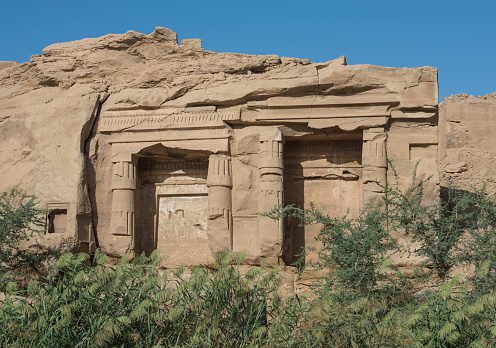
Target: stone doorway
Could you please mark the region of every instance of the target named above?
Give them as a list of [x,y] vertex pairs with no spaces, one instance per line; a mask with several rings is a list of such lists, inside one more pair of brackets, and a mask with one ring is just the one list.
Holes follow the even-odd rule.
[[211,261],[212,257],[208,243],[207,228],[208,192],[206,183],[208,168],[208,158],[182,159],[164,157],[140,158],[138,165],[139,180],[138,191],[138,203],[139,217],[135,242],[135,248],[138,254],[144,251],[147,255],[155,249],[160,249],[169,257],[168,264],[199,264]]
[[[330,216],[337,217],[345,215],[356,216],[362,205],[362,191],[360,178],[362,171],[361,159],[362,155],[362,142],[361,138],[329,140],[311,140],[295,141],[287,140],[284,153],[284,205],[292,204],[301,208],[309,208],[312,202],[317,209]],[[289,217],[284,220],[284,236],[283,259],[287,266],[297,261],[305,246],[320,248],[320,243],[315,240],[322,225],[300,226],[300,222],[296,218]],[[306,261],[316,258],[316,252],[307,253]]]

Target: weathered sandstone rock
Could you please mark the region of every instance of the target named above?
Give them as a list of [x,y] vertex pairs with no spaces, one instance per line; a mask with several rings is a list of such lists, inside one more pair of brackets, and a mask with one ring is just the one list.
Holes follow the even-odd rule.
[[225,249],[249,251],[248,262],[292,263],[305,244],[314,246],[318,226],[303,228],[291,219],[271,220],[258,214],[281,204],[295,204],[305,208],[311,202],[333,216],[345,214],[355,215],[364,205],[377,203],[388,181],[392,179],[387,157],[393,160],[402,184],[407,185],[417,161],[419,176],[432,177],[427,191],[429,201],[438,196],[437,73],[435,68],[390,68],[367,65],[347,65],[344,57],[322,63],[312,63],[305,59],[212,52],[204,50],[199,39],[184,40],[178,46],[176,33],[164,28],[157,28],[150,36],[134,32],[50,45],[26,64],[0,62],[0,191],[16,186],[39,197],[52,212],[48,217],[53,229],[41,239],[43,243],[70,245],[73,249],[91,251],[98,247],[115,256],[128,252],[138,253],[161,249],[170,256],[169,265],[211,263],[213,252]]
[[439,127],[439,159],[442,182],[445,186],[447,179],[451,180],[462,189],[471,190],[474,186],[479,188],[486,182],[488,192],[496,195],[496,92],[482,97],[476,97],[465,95],[458,95],[447,98],[440,104]]

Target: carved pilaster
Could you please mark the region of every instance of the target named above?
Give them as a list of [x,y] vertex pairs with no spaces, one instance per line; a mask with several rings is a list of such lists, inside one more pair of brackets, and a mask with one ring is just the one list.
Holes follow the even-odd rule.
[[[259,158],[260,180],[259,205],[259,212],[267,212],[271,210],[275,207],[283,204],[283,171],[284,167],[283,160],[283,147],[284,143],[282,134],[279,130],[275,136],[260,136],[260,140],[261,144]],[[283,223],[282,219],[276,221],[266,217],[259,216],[259,227],[261,256],[277,258],[282,255],[283,233]]]
[[133,236],[135,220],[135,201],[136,179],[136,167],[134,163],[122,161],[113,164],[112,189],[112,207],[111,230],[111,235],[128,236],[131,240]]
[[387,167],[388,167],[386,151],[386,134],[383,128],[371,128],[363,131],[363,142],[362,157],[363,173],[362,177],[363,201],[365,205],[376,205],[380,203],[381,197],[384,193],[384,188],[387,183]]
[[208,194],[208,217],[207,230],[209,241],[209,245],[212,252],[219,252],[226,248],[232,250],[232,199],[231,195],[232,187],[232,166],[230,157],[219,155],[211,155],[209,158],[209,163],[207,180]]

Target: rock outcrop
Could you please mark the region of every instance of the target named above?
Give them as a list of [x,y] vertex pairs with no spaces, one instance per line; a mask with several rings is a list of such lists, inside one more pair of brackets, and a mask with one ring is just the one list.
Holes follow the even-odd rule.
[[436,199],[438,193],[437,148],[438,89],[436,68],[391,68],[368,65],[347,65],[344,57],[321,63],[312,63],[305,59],[212,52],[203,49],[199,39],[183,40],[179,46],[175,32],[165,28],[157,28],[149,35],[132,32],[51,45],[26,63],[0,62],[0,191],[16,186],[39,197],[52,212],[48,218],[54,229],[40,239],[42,243],[69,245],[75,250],[91,251],[98,247],[115,256],[128,252],[141,253],[160,248],[170,255],[170,264],[210,262],[213,252],[225,249],[250,251],[248,262],[292,263],[304,244],[314,244],[315,228],[303,229],[290,219],[274,221],[256,214],[281,204],[307,205],[312,201],[333,216],[347,212],[354,214],[366,204],[375,204],[391,176],[386,157],[394,161],[399,178],[406,185],[419,158],[418,175],[431,176],[427,199]]
[[439,154],[440,169],[443,185],[447,185],[446,180],[451,180],[462,189],[481,188],[481,185],[486,184],[488,193],[496,194],[496,92],[485,96],[476,98],[465,94],[456,95],[445,99],[440,103],[439,136],[440,147]]

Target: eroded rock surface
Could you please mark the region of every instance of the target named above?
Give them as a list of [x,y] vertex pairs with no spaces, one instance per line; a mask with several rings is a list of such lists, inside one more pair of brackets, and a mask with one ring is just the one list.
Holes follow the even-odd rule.
[[249,251],[248,262],[292,263],[304,244],[314,244],[315,228],[302,229],[289,219],[274,221],[256,214],[281,204],[295,204],[305,207],[312,201],[333,217],[348,211],[355,215],[365,204],[376,204],[392,174],[385,157],[393,160],[402,184],[407,185],[416,162],[420,159],[419,175],[431,178],[427,199],[436,199],[438,193],[437,72],[436,68],[391,68],[368,65],[347,65],[344,57],[321,63],[312,63],[305,59],[212,52],[203,49],[199,39],[184,40],[178,46],[176,34],[167,28],[158,28],[149,35],[132,32],[51,45],[25,64],[0,61],[0,191],[16,186],[39,197],[53,213],[49,218],[55,228],[42,239],[46,244],[70,244],[74,249],[91,251],[98,247],[115,256],[128,252],[147,253],[158,247],[170,255],[170,264],[211,262],[213,253],[224,248]]
[[443,185],[446,185],[446,180],[451,180],[462,189],[470,190],[474,187],[480,188],[485,183],[489,193],[496,194],[496,93],[477,98],[464,94],[457,95],[444,99],[440,105],[439,136],[440,145],[439,162]]

